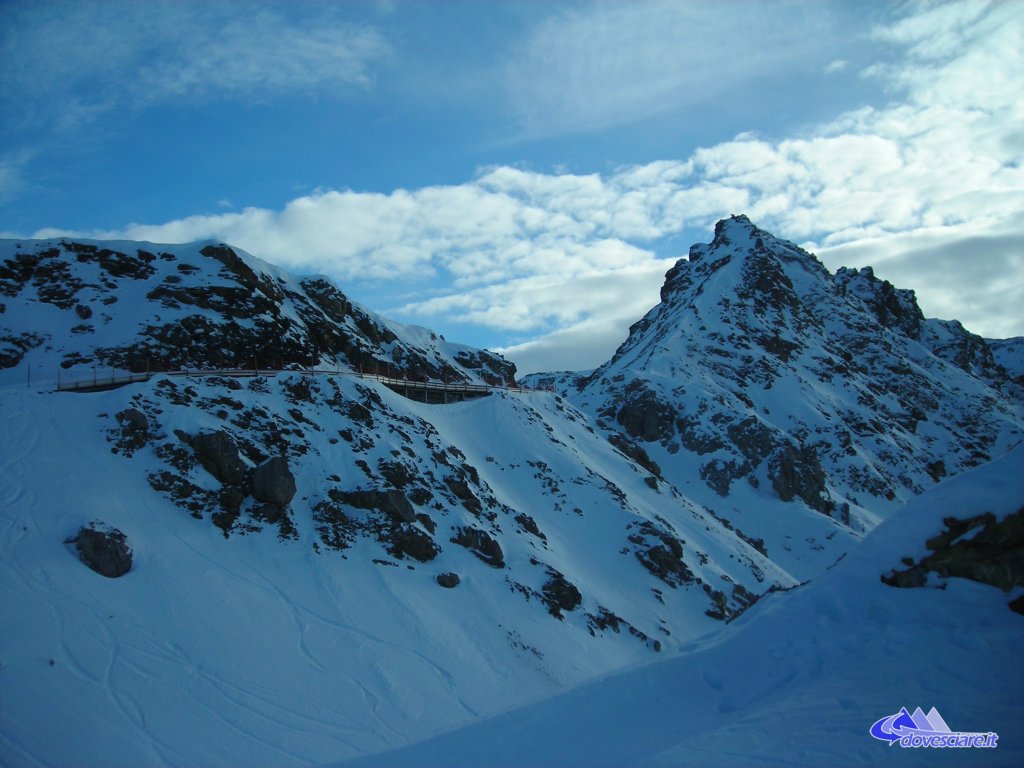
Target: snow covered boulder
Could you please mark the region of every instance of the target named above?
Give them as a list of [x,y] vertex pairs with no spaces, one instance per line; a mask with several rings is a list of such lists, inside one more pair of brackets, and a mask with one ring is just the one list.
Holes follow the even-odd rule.
[[117,413],[116,418],[121,428],[120,443],[121,447],[128,451],[138,450],[146,444],[149,436],[149,426],[147,418],[143,412],[136,408],[127,408]]
[[275,506],[282,509],[288,506],[296,492],[296,484],[285,457],[279,456],[272,458],[260,465],[253,471],[252,480],[252,495],[255,499]]
[[215,478],[223,484],[232,485],[238,485],[245,479],[246,467],[241,458],[236,444],[230,435],[220,430],[215,432],[201,433],[192,438],[192,447],[201,465]]
[[428,562],[436,557],[440,550],[428,534],[409,524],[396,525],[385,537],[390,540],[392,545],[389,550],[394,556],[399,557],[407,555],[421,562]]
[[67,543],[73,543],[82,562],[96,572],[109,578],[117,578],[128,572],[132,566],[132,549],[128,546],[126,534],[115,528],[105,531],[87,527],[82,527],[75,536],[67,540]]
[[457,573],[449,572],[445,572],[437,575],[435,578],[436,583],[443,588],[450,589],[458,586],[461,580]]
[[343,502],[358,509],[378,510],[384,513],[396,523],[413,523],[417,520],[414,508],[404,493],[398,490],[380,490],[374,489],[348,492],[340,496]]
[[470,527],[456,527],[454,536],[450,541],[468,549],[482,561],[496,568],[504,568],[505,564],[503,551],[499,543],[485,531]]

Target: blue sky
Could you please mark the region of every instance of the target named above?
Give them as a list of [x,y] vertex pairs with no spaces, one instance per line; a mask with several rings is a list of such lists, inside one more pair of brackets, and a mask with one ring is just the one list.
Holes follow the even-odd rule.
[[1024,2],[925,3],[806,2],[482,2],[394,0],[390,2],[4,2],[0,9],[0,232],[11,238],[68,234],[178,242],[217,237],[295,271],[327,273],[355,300],[390,317],[434,328],[450,339],[504,351],[522,370],[588,368],[606,360],[634,321],[656,303],[664,272],[725,215],[744,212],[762,227],[814,250],[828,267],[869,265],[901,287],[915,288],[926,315],[959,319],[978,334],[1000,337],[1024,334],[1024,75]]

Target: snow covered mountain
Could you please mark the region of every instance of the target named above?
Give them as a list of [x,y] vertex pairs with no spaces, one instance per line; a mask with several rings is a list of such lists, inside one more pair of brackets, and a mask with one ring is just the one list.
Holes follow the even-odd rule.
[[1001,455],[1022,439],[1024,393],[1019,380],[998,361],[1009,361],[1010,342],[990,344],[953,321],[924,319],[913,294],[876,278],[871,269],[840,269],[834,276],[811,254],[756,227],[743,215],[718,222],[712,243],[697,245],[667,273],[659,304],[630,329],[629,336],[610,361],[587,376],[542,374],[526,380],[556,385],[568,400],[595,419],[604,432],[639,440],[665,480],[693,497],[701,485],[719,497],[706,502],[748,536],[763,541],[769,557],[800,579],[812,577],[894,509],[938,481]]
[[515,367],[493,354],[444,341],[426,329],[391,322],[351,301],[324,277],[299,278],[221,243],[209,242],[180,246],[133,242],[0,240],[0,312],[3,316],[0,340],[0,370],[30,363],[52,375],[59,364],[64,370],[90,372],[93,368],[132,371],[158,371],[185,368],[231,368],[346,367],[410,378],[512,384]]
[[[374,366],[406,367],[406,375],[510,384],[513,367],[492,354],[444,343],[425,330],[392,324],[352,305],[326,281],[300,280],[223,245],[176,246],[24,241],[6,244],[3,280],[8,383],[2,389],[3,620],[0,650],[4,752],[24,762],[66,762],[80,743],[92,744],[91,757],[116,753],[127,763],[301,764],[378,750],[540,697],[712,632],[771,588],[792,586],[794,579],[704,506],[653,476],[629,441],[604,439],[583,415],[553,393],[506,391],[447,405],[415,401],[356,371]],[[244,365],[250,350],[264,343],[265,365],[297,368],[274,375],[158,375],[111,391],[54,391],[56,374],[89,382],[93,361],[120,368],[211,367]],[[85,569],[74,549],[111,531],[134,551],[130,572],[115,581]],[[319,354],[321,374],[297,370]]]
[[[829,274],[813,257],[735,216],[669,273],[660,304],[639,322],[613,359],[590,375],[547,376],[562,392],[516,389],[515,368],[495,354],[447,342],[425,329],[394,323],[356,305],[326,279],[297,277],[219,242],[172,246],[128,242],[0,241],[0,757],[17,764],[306,765],[382,752],[536,701],[625,668],[701,647],[732,621],[829,568],[890,512],[934,482],[1006,453],[1022,433],[1020,380],[1007,371],[1014,347],[980,339],[955,324],[924,320],[910,295],[864,271]],[[405,382],[493,386],[484,398],[417,399]],[[103,390],[103,381],[130,370],[139,374],[132,383]]]

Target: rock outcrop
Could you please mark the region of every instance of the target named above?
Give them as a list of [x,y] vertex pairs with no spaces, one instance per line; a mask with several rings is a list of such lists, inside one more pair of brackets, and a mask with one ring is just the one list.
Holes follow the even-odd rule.
[[485,531],[471,527],[459,527],[451,541],[468,549],[482,561],[496,568],[501,568],[505,567],[503,550],[497,540]]
[[[399,333],[406,327],[385,320],[348,299],[336,286],[322,278],[300,278],[289,275],[225,243],[153,246],[122,251],[102,242],[56,239],[11,241],[12,248],[0,254],[0,295],[14,302],[37,301],[62,310],[49,340],[28,327],[15,327],[9,313],[0,332],[0,368],[17,366],[36,348],[46,344],[45,368],[103,367],[135,372],[217,368],[282,369],[341,366],[408,379],[514,385],[516,367],[496,354],[447,342],[421,328]],[[122,306],[135,308],[142,304],[154,308],[150,313],[120,312]]]
[[296,483],[285,456],[275,456],[253,469],[252,480],[252,495],[256,500],[273,505],[280,509],[287,507],[296,493]]
[[128,543],[126,535],[115,527],[104,530],[93,527],[82,527],[75,536],[66,541],[74,545],[81,561],[95,572],[109,578],[118,578],[129,572],[133,563],[133,553]]
[[191,438],[191,445],[202,467],[222,484],[233,485],[240,485],[246,477],[247,468],[240,455],[238,447],[230,434],[221,431],[200,433]]
[[930,571],[943,578],[959,577],[991,585],[1007,591],[1024,584],[1024,508],[997,521],[991,512],[963,519],[949,517],[944,519],[946,531],[926,541],[926,546],[932,552],[915,563],[911,558],[904,561],[905,568],[882,576],[882,581],[895,587],[923,587]]

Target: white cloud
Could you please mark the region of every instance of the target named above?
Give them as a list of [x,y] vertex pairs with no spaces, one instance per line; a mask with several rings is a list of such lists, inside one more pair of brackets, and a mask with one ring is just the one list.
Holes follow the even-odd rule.
[[347,22],[337,5],[251,2],[241,15],[235,2],[106,0],[102,3],[63,1],[45,3],[13,2],[0,11],[0,93],[8,128],[59,127],[75,130],[101,113],[167,102],[178,103],[224,98],[252,101],[295,92],[328,93],[351,87],[366,88],[372,84],[372,66],[388,55],[390,48],[375,30]]
[[[874,265],[897,286],[915,288],[926,314],[959,318],[971,329],[989,336],[1024,334],[1021,300],[1024,182],[1021,126],[1024,122],[1024,46],[1020,44],[1024,22],[1012,2],[986,6],[943,6],[883,35],[895,46],[909,47],[908,57],[885,69],[895,87],[909,89],[902,104],[851,111],[793,138],[773,141],[750,134],[698,150],[686,159],[660,161],[600,175],[547,174],[507,167],[488,168],[464,184],[374,194],[351,191],[322,191],[295,199],[280,211],[255,208],[94,234],[176,242],[219,237],[271,261],[297,269],[321,271],[346,283],[370,280],[402,285],[403,294],[390,312],[431,325],[465,324],[519,335],[506,349],[528,372],[538,365],[594,367],[625,335],[625,328],[656,302],[663,274],[681,249],[674,237],[703,232],[719,217],[743,211],[775,234],[818,248],[829,267]],[[628,6],[600,6],[613,14]]]
[[542,22],[506,62],[506,75],[514,110],[526,135],[545,135],[591,131],[641,120],[685,106],[728,97],[737,85],[789,73],[828,54],[831,42],[842,40],[845,32],[836,15],[841,8],[824,3],[788,2],[765,3],[739,0],[723,3],[676,2],[672,0],[637,0],[627,3],[590,3],[567,7]]

